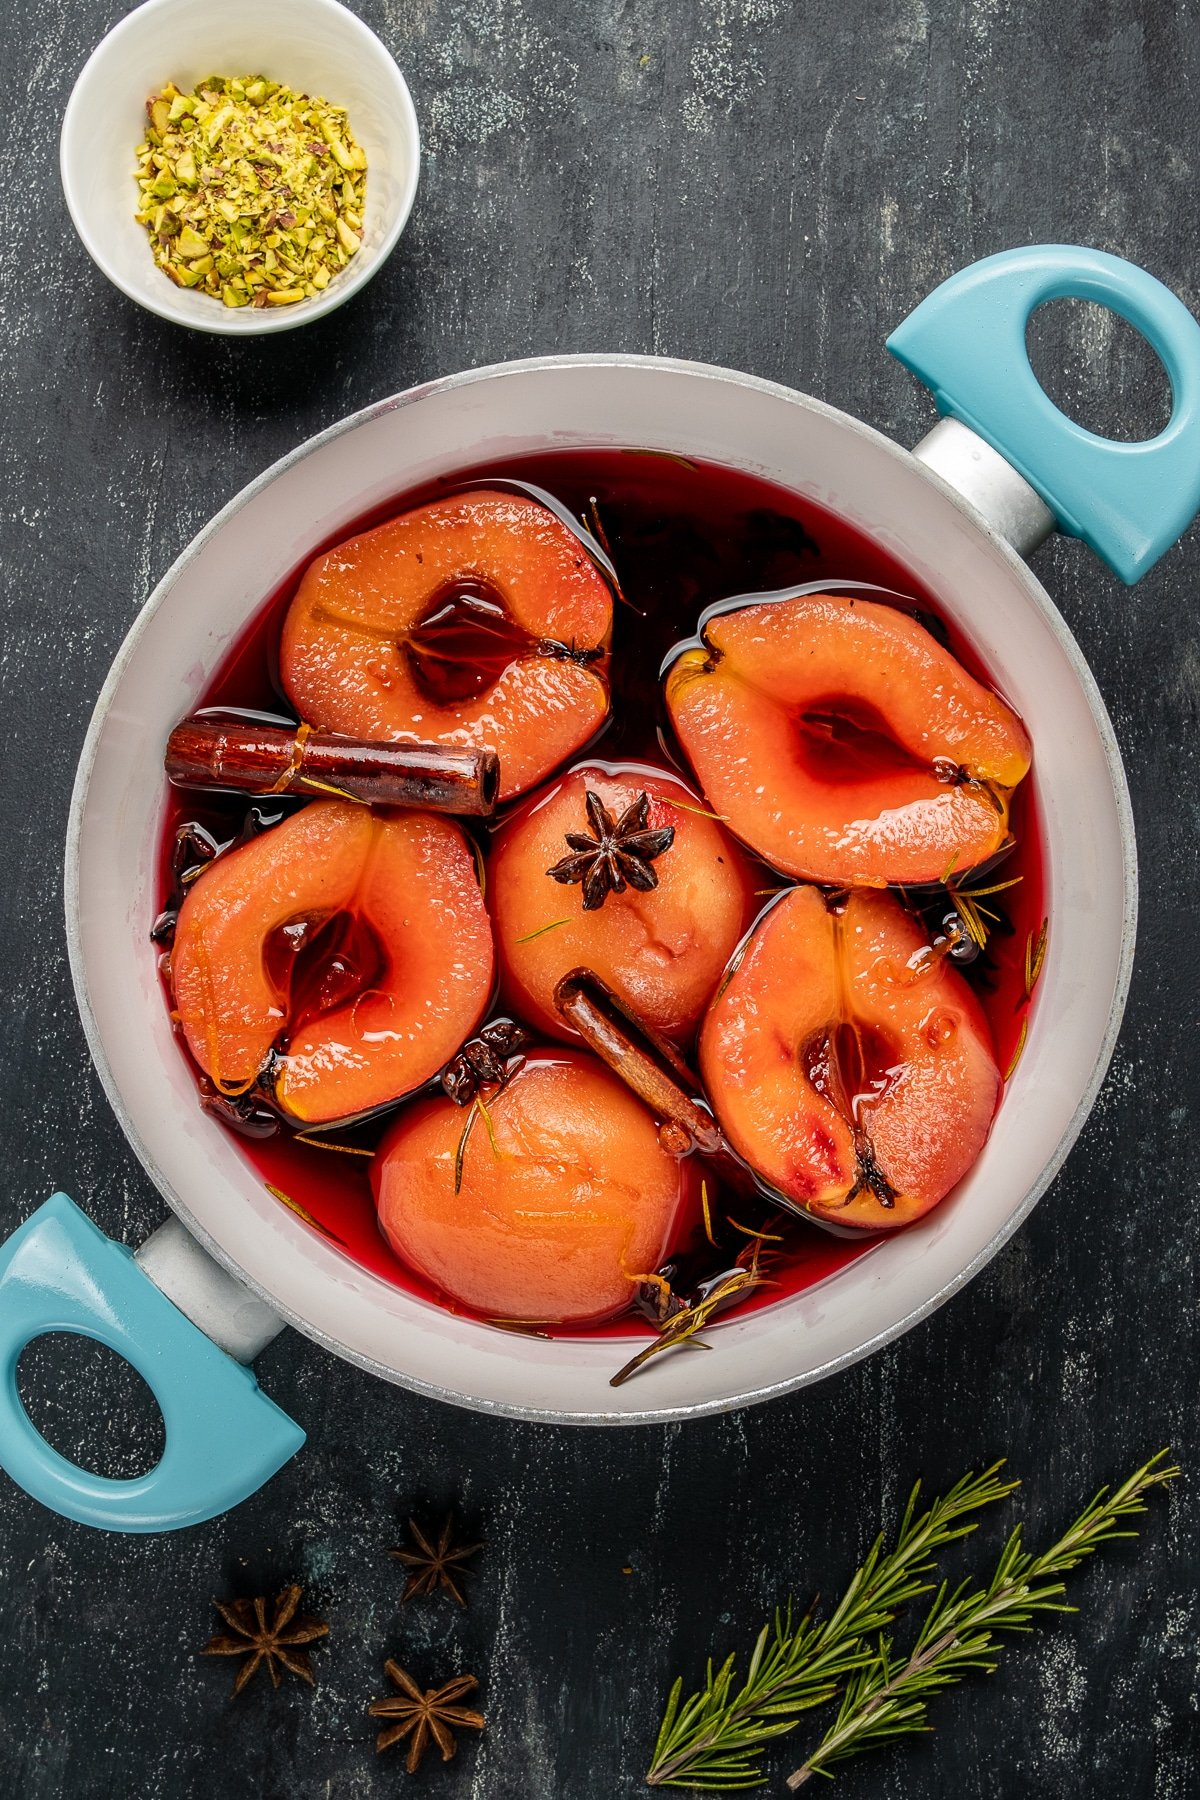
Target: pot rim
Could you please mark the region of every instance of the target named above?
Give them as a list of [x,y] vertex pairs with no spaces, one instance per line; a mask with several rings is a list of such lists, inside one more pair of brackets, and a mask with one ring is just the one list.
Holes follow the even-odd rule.
[[657,370],[754,389],[819,415],[861,435],[912,470],[913,454],[857,417],[786,385],[727,367],[692,360],[621,352],[587,352],[514,359],[436,378],[369,404],[302,441],[238,491],[193,537],[162,576],[130,625],[101,687],[81,749],[69,810],[64,863],[64,909],[69,962],[77,1006],[91,1057],[111,1107],[137,1159],[176,1216],[224,1269],[303,1335],[370,1374],[431,1399],[494,1416],[534,1423],[585,1425],[653,1425],[734,1411],[794,1392],[847,1369],[909,1332],[968,1284],[1010,1240],[1054,1180],[1094,1106],[1115,1049],[1131,981],[1138,908],[1137,852],[1132,806],[1123,763],[1109,714],[1093,673],[1066,622],[1030,567],[974,506],[930,468],[917,462],[920,474],[940,491],[1000,556],[1057,641],[1073,670],[1102,744],[1119,826],[1122,870],[1120,951],[1106,1026],[1083,1092],[1040,1175],[988,1242],[938,1291],[860,1344],[811,1369],[787,1375],[740,1394],[629,1412],[568,1411],[471,1396],[399,1371],[347,1345],[281,1301],[243,1269],[192,1214],[143,1141],[127,1110],[104,1051],[88,988],[80,924],[80,842],[89,786],[102,734],[115,693],[147,627],[172,590],[180,574],[230,520],[276,479],[338,437],[433,394],[513,375],[583,367]]

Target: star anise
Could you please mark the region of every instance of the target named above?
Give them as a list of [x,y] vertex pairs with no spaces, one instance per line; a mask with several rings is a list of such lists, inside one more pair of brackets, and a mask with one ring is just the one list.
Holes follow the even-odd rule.
[[408,1529],[417,1549],[403,1547],[391,1550],[389,1555],[404,1564],[410,1572],[401,1598],[401,1605],[412,1598],[433,1593],[443,1587],[461,1607],[466,1607],[466,1598],[458,1583],[464,1572],[462,1565],[482,1548],[482,1544],[457,1545],[453,1543],[455,1521],[451,1513],[444,1522],[435,1545],[414,1519],[409,1520]]
[[275,1689],[281,1685],[281,1669],[285,1669],[313,1685],[314,1679],[309,1653],[297,1647],[329,1634],[328,1624],[297,1613],[303,1589],[298,1585],[290,1585],[277,1596],[269,1617],[266,1597],[225,1602],[214,1599],[213,1604],[234,1635],[217,1634],[202,1648],[201,1655],[242,1656],[247,1659],[237,1673],[231,1696],[236,1697],[252,1678],[261,1664],[265,1663]]
[[603,904],[609,892],[622,893],[627,885],[641,892],[656,888],[659,876],[650,864],[673,844],[675,827],[648,829],[650,797],[644,789],[614,823],[612,815],[595,792],[587,790],[585,800],[591,834],[571,832],[565,835],[571,852],[545,872],[561,884],[583,883],[583,910],[596,910]]
[[457,1742],[451,1727],[483,1730],[485,1717],[477,1711],[454,1703],[478,1687],[477,1679],[470,1675],[459,1676],[439,1688],[422,1691],[408,1673],[390,1659],[385,1664],[385,1670],[398,1693],[372,1702],[367,1709],[371,1716],[392,1720],[377,1734],[376,1752],[383,1752],[406,1737],[410,1738],[406,1766],[409,1773],[415,1773],[431,1741],[437,1744],[445,1763],[456,1754]]
[[508,1061],[522,1050],[528,1040],[528,1034],[511,1020],[500,1020],[487,1025],[474,1037],[468,1040],[443,1071],[441,1081],[444,1091],[457,1105],[464,1106],[473,1101],[481,1084],[502,1084],[510,1073]]

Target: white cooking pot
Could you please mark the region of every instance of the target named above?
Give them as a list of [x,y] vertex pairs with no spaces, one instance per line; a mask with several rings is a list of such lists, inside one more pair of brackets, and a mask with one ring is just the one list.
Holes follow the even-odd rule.
[[[45,1504],[84,1522],[127,1530],[161,1529],[209,1518],[255,1489],[301,1444],[304,1434],[257,1389],[247,1364],[286,1321],[366,1370],[427,1395],[513,1418],[603,1425],[685,1419],[783,1394],[850,1365],[926,1316],[973,1276],[1009,1238],[1053,1178],[1092,1105],[1113,1049],[1129,978],[1135,925],[1135,847],[1123,768],[1103,702],[1072,635],[1022,558],[1057,525],[1083,536],[1130,582],[1172,542],[1200,506],[1200,326],[1148,275],[1102,253],[1052,246],[993,257],[945,283],[898,331],[889,346],[935,390],[943,419],[912,454],[845,414],[776,384],[704,365],[619,355],[543,358],[456,375],[381,402],[316,436],[253,482],[204,529],[165,576],[132,627],[103,688],[81,756],[65,861],[70,960],[87,1038],[107,1094],[137,1155],[176,1215],[130,1259],[60,1194],[32,1215],[0,1252],[0,1463]],[[193,1075],[174,1042],[149,943],[164,800],[162,748],[264,596],[319,546],[375,506],[453,472],[556,447],[636,446],[726,464],[816,500],[883,545],[915,574],[1029,726],[1044,835],[1050,941],[1024,1051],[982,1156],[950,1201],[820,1285],[722,1325],[713,1354],[665,1356],[622,1388],[609,1386],[621,1350],[610,1340],[551,1340],[507,1333],[436,1308],[364,1270],[271,1197],[227,1133],[197,1106]],[[20,1405],[14,1371],[25,1342],[50,1329],[83,1331],[126,1355],[153,1388],[167,1422],[164,1459],[146,1475],[124,1483],[81,1471],[47,1446]],[[1025,327],[1035,306],[1066,294],[1101,301],[1142,329],[1168,368],[1175,405],[1166,431],[1146,444],[1110,444],[1064,419],[1041,391],[1026,360]]]

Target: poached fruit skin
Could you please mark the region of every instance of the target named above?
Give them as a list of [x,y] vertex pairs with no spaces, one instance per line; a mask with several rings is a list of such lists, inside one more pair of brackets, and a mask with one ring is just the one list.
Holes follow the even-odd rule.
[[666,701],[673,725],[709,802],[744,842],[775,867],[800,879],[838,886],[937,883],[949,865],[964,871],[993,856],[1006,839],[1009,795],[1030,768],[1030,742],[1021,721],[996,694],[969,675],[920,623],[899,610],[860,598],[822,593],[750,605],[713,617],[705,627],[705,646],[684,651],[666,674]]
[[395,1253],[450,1300],[494,1320],[556,1323],[599,1323],[629,1306],[638,1276],[657,1269],[671,1248],[681,1211],[690,1204],[693,1179],[688,1161],[663,1150],[655,1121],[643,1104],[596,1059],[584,1052],[567,1049],[528,1061],[484,1101],[492,1129],[477,1112],[462,1154],[460,1191],[455,1192],[455,1166],[468,1112],[441,1095],[417,1099],[398,1116],[370,1166],[380,1227]]
[[[524,496],[477,489],[411,510],[321,555],[308,567],[285,619],[280,645],[280,673],[286,692],[302,718],[321,728],[369,739],[437,741],[459,747],[492,747],[501,759],[501,801],[527,790],[594,735],[609,712],[606,660],[612,625],[612,598],[608,585],[576,537],[547,508]],[[481,691],[447,699],[432,694],[420,675],[421,661],[418,632],[457,592],[479,587],[496,597],[510,645]],[[459,646],[452,660],[466,661]]]
[[1002,1086],[985,1015],[967,983],[947,959],[932,957],[923,929],[893,896],[869,889],[851,892],[840,910],[831,910],[814,886],[793,888],[764,914],[707,1014],[700,1036],[700,1064],[709,1098],[732,1146],[758,1174],[801,1212],[844,1226],[873,1231],[897,1229],[926,1214],[963,1178],[986,1142]]
[[[189,888],[179,915],[169,966],[175,1006],[188,1046],[203,1071],[225,1093],[243,1091],[255,1081],[276,1046],[274,1097],[286,1116],[311,1126],[356,1118],[409,1093],[436,1074],[482,1017],[493,982],[493,945],[472,851],[460,828],[448,819],[416,811],[375,809],[340,801],[315,801],[260,836],[218,857]],[[327,921],[343,913],[359,923],[372,951],[357,970],[342,957],[331,1003],[299,1006],[292,992],[292,948]]]
[[[656,1032],[681,1044],[691,1037],[726,964],[759,905],[754,896],[755,876],[739,847],[715,821],[705,816],[698,796],[675,775],[640,765],[581,765],[533,797],[495,834],[489,860],[489,899],[495,923],[504,1005],[544,1034],[578,1041],[556,1010],[552,994],[559,979],[578,966],[590,967]],[[609,892],[599,909],[584,911],[581,885],[559,886],[546,872],[566,852],[565,834],[589,829],[584,797],[594,791],[615,819],[645,791],[650,801],[648,828],[674,827],[674,842],[652,863],[658,885],[648,891]]]

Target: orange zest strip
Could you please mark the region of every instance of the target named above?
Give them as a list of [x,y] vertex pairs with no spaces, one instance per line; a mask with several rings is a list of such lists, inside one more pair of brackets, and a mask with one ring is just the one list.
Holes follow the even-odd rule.
[[275,783],[265,791],[270,795],[282,794],[287,791],[294,777],[299,774],[303,761],[305,746],[313,728],[307,723],[301,723],[297,728],[293,742],[290,761]]
[[211,1075],[214,1085],[223,1096],[229,1098],[237,1098],[249,1092],[256,1084],[258,1080],[258,1072],[240,1084],[229,1083],[216,1075]]

